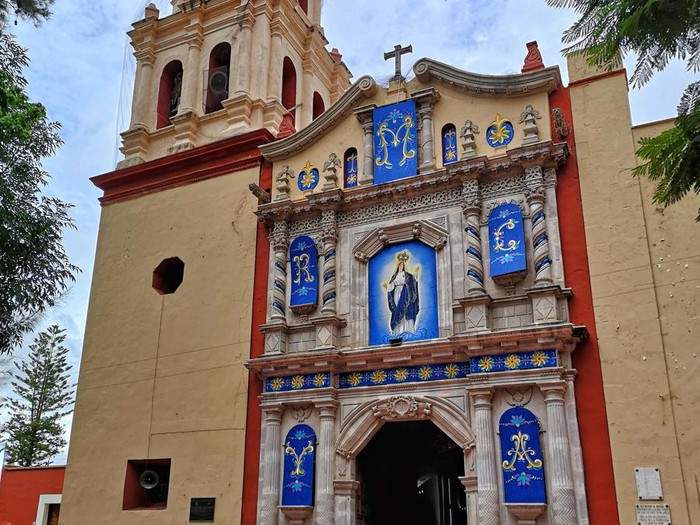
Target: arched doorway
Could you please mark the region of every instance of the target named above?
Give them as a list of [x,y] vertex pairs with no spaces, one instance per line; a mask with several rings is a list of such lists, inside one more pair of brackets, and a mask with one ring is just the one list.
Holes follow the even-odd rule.
[[451,439],[430,421],[407,421],[383,425],[357,457],[357,477],[360,484],[358,511],[365,525],[376,525],[390,523],[400,523],[404,525],[463,525],[467,523],[466,498],[463,486],[459,478],[464,475],[464,451]]

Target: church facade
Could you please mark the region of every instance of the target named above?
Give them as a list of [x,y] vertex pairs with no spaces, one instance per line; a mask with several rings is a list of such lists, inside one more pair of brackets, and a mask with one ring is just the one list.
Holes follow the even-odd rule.
[[[699,502],[692,494],[692,428],[681,433],[673,391],[690,397],[659,364],[671,349],[689,361],[681,343],[692,336],[694,294],[684,295],[682,308],[653,301],[661,292],[649,263],[656,244],[641,252],[633,241],[620,258],[604,228],[626,237],[672,236],[653,215],[612,211],[612,200],[625,199],[627,209],[645,211],[638,191],[615,195],[628,183],[622,171],[634,165],[633,137],[657,133],[669,123],[630,129],[624,70],[595,71],[579,56],[569,60],[569,86],[563,84],[558,67],[546,67],[535,42],[527,43],[521,74],[496,76],[471,73],[426,57],[414,62],[412,80],[403,79],[400,64],[412,49],[398,45],[384,57],[394,62],[395,74],[386,87],[363,75],[353,83],[337,49],[328,53],[320,21],[321,2],[212,1],[174,3],[174,14],[163,18],[150,6],[131,34],[138,61],[132,123],[123,136],[124,161],[117,170],[92,179],[105,194],[61,515],[61,524],[217,522],[271,525],[413,523],[442,525],[664,523],[692,523]],[[699,258],[690,254],[681,279],[692,281]],[[639,417],[638,402],[650,418],[673,412],[657,427]],[[684,319],[690,336],[662,323],[669,318]],[[691,249],[674,237],[675,262]],[[658,440],[675,437],[675,449],[658,452]],[[657,302],[657,328],[649,322],[651,301]]]

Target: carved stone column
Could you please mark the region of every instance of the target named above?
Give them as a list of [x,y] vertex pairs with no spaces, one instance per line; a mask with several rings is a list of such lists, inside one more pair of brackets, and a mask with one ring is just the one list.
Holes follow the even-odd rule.
[[410,95],[416,101],[417,107],[417,111],[420,122],[419,128],[420,132],[419,139],[420,155],[420,161],[419,172],[423,173],[431,171],[435,169],[435,154],[433,124],[433,105],[440,98],[438,93],[435,89],[431,88]]
[[320,430],[317,451],[316,506],[315,521],[317,525],[326,525],[334,522],[335,513],[334,506],[334,489],[333,482],[335,450],[334,451],[335,436],[336,402],[326,402],[318,405],[320,412]]
[[466,223],[465,231],[467,239],[466,255],[467,259],[466,289],[469,295],[476,295],[485,293],[484,284],[484,274],[480,231],[481,223],[481,202],[479,184],[478,179],[468,179],[463,182],[462,191],[463,203],[462,205]]
[[197,87],[201,81],[200,70],[200,62],[201,48],[203,41],[201,21],[201,12],[188,28],[190,33],[188,41],[188,49],[186,63],[184,66],[182,90],[182,102],[180,106],[179,113],[181,115],[188,113],[196,113],[196,109],[200,104],[197,103]]
[[335,500],[335,518],[334,525],[355,525],[356,509],[356,500],[359,487],[359,482],[352,480],[334,480]]
[[459,478],[465,489],[466,497],[466,504],[467,524],[478,523],[478,486],[477,477],[472,475]]
[[478,525],[500,525],[498,482],[498,478],[496,470],[496,462],[495,439],[492,421],[492,391],[488,389],[474,390],[470,392],[473,401],[476,445],[476,461],[478,492]]
[[261,480],[261,492],[258,505],[259,511],[259,525],[278,525],[278,508],[280,497],[281,436],[280,431],[282,411],[282,407],[263,407],[263,447],[260,458]]
[[282,37],[283,27],[280,20],[274,20],[270,26],[271,30],[270,53],[270,74],[268,78],[268,85],[267,96],[268,100],[272,99],[281,100],[282,92],[282,77],[283,55],[283,46]]
[[285,321],[286,317],[286,298],[287,276],[288,230],[287,221],[282,220],[274,223],[270,242],[274,258],[273,263],[272,299],[269,311],[269,317],[270,321]]
[[[151,47],[135,52],[137,64],[134,86],[130,129],[141,128],[147,129],[148,116],[149,111],[156,108],[149,108],[150,97],[153,87],[153,67],[155,59],[155,53]],[[155,110],[152,114],[155,115]]]
[[358,178],[358,186],[373,184],[374,172],[374,155],[373,148],[374,144],[373,127],[373,116],[374,105],[359,108],[355,113],[362,126],[363,132],[363,162],[362,171]]
[[233,63],[229,70],[236,72],[232,79],[234,85],[230,87],[230,93],[234,93],[238,94],[242,93],[249,94],[250,90],[251,70],[252,34],[252,30],[255,20],[253,13],[247,12],[244,17],[240,20],[240,31],[237,37],[237,53],[231,56]]
[[336,253],[337,235],[336,212],[333,210],[327,210],[322,212],[322,229],[323,253],[324,257],[323,270],[322,303],[321,311],[323,314],[336,315]]
[[539,385],[544,395],[547,413],[547,449],[548,463],[547,474],[550,479],[550,485],[552,493],[549,498],[552,506],[552,525],[575,525],[577,521],[576,505],[572,471],[570,460],[570,450],[565,409],[565,382],[556,384]]
[[527,187],[527,199],[530,211],[530,218],[532,226],[531,242],[535,269],[535,286],[549,286],[552,282],[551,266],[552,262],[550,255],[549,242],[547,231],[545,208],[545,191],[543,174],[541,166],[525,168],[525,180]]

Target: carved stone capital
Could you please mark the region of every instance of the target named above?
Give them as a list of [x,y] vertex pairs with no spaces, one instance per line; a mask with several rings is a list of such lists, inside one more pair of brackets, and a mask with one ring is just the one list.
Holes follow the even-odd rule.
[[283,220],[284,221],[276,221],[273,225],[271,236],[271,244],[274,251],[282,251],[286,252],[288,248],[289,239],[288,238],[288,222]]

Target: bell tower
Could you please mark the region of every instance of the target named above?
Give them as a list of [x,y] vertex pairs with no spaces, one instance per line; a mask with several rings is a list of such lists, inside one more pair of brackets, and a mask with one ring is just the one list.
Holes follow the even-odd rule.
[[173,13],[162,18],[154,3],[147,6],[142,20],[135,22],[129,34],[137,64],[129,129],[122,133],[122,152],[125,158],[120,163],[119,168],[131,166],[253,130],[264,128],[279,136],[287,136],[304,127],[336,101],[349,85],[350,73],[337,50],[328,51],[326,38],[320,25],[321,0],[171,0]]

